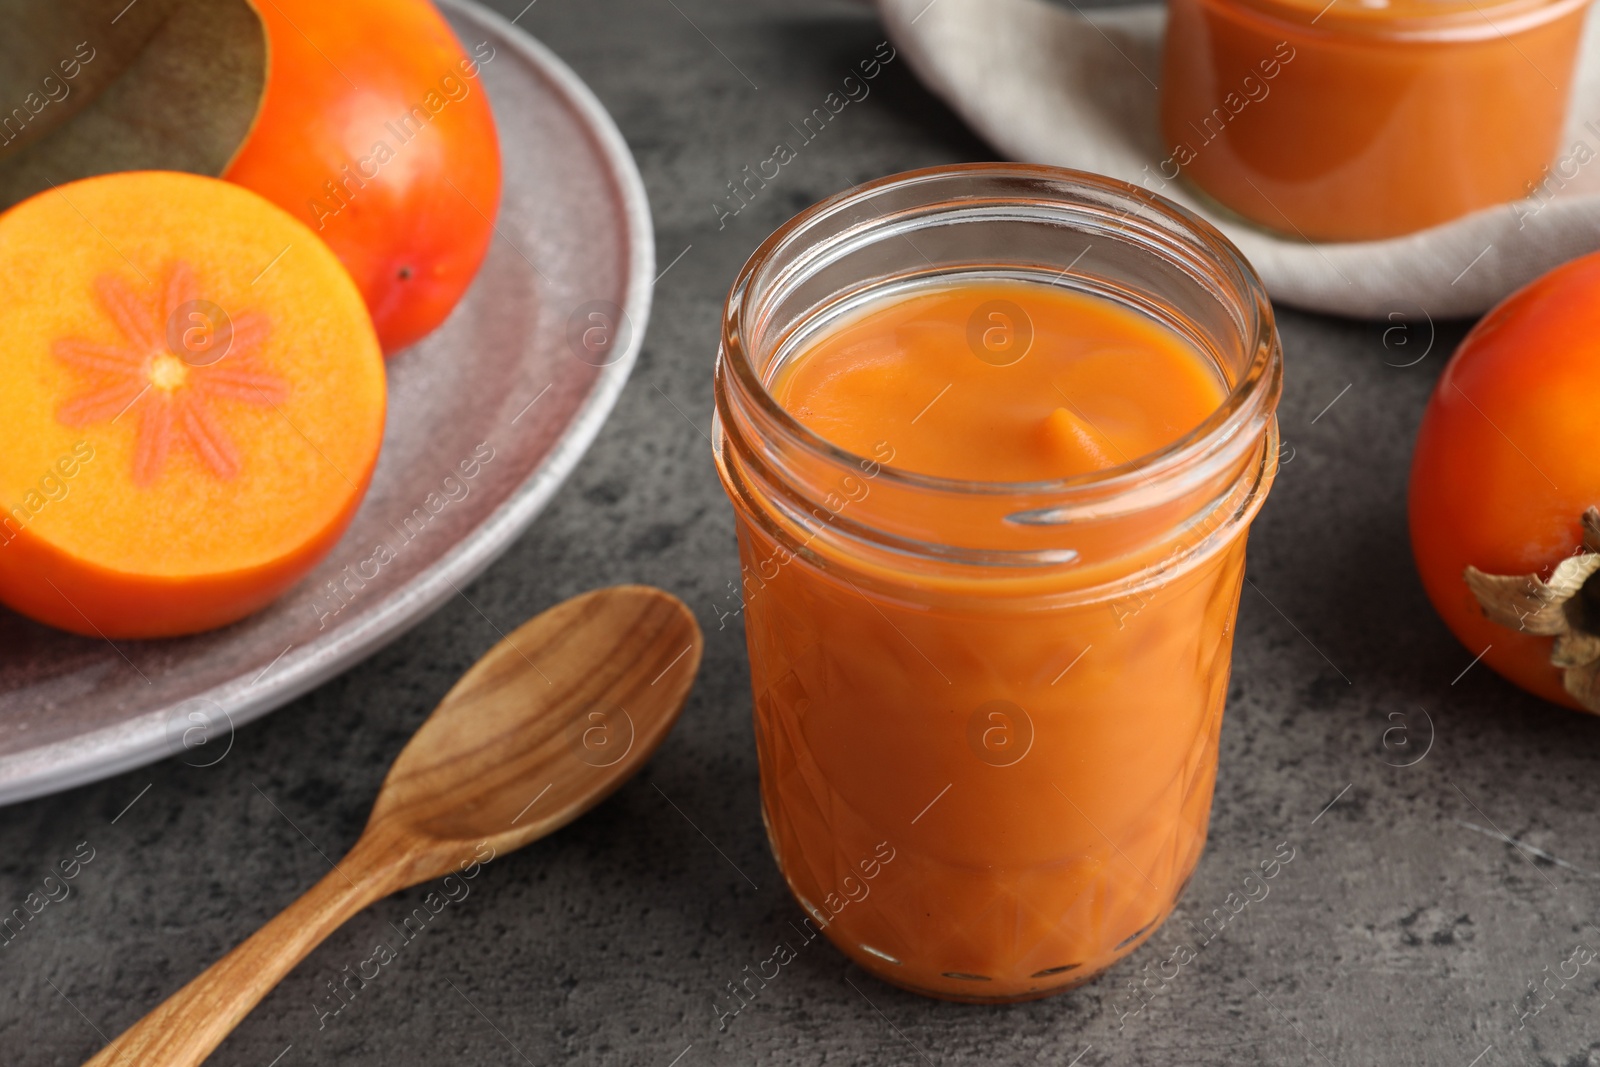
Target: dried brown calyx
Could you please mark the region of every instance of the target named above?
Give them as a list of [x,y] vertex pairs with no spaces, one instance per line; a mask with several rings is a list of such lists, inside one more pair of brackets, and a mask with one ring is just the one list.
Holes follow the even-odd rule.
[[1585,709],[1600,714],[1600,576],[1600,509],[1591,506],[1582,516],[1583,547],[1557,565],[1547,581],[1537,575],[1489,575],[1469,565],[1463,577],[1488,618],[1501,625],[1524,633],[1555,637],[1550,662],[1562,670],[1564,687]]

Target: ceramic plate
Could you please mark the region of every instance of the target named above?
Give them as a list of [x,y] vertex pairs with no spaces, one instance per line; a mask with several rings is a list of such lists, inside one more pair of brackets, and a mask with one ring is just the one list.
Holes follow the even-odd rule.
[[354,664],[433,610],[485,568],[528,526],[584,452],[615,402],[635,359],[646,322],[654,264],[651,222],[642,182],[623,139],[595,97],[555,56],[498,16],[462,0],[440,2],[469,53],[486,41],[494,50],[478,77],[494,106],[505,164],[505,184],[496,237],[480,275],[445,326],[389,362],[390,390],[386,440],[370,491],[346,536],[315,573],[270,608],[231,627],[187,638],[139,642],[81,638],[39,625],[0,608],[0,802],[11,802],[75,786],[175,754],[199,765],[222,757],[236,725],[264,714]]

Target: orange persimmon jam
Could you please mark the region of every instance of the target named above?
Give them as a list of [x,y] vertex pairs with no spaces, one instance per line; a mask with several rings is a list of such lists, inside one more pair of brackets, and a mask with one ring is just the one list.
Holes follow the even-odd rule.
[[[1027,482],[1065,478],[1105,469],[1163,447],[1199,425],[1226,395],[1213,365],[1180,336],[1111,301],[1037,283],[981,280],[914,290],[868,306],[811,343],[779,371],[772,393],[802,424],[831,443],[864,455],[886,441],[896,468],[946,478]],[[977,359],[966,343],[969,323],[976,309],[991,352],[1011,351],[1016,359]]]
[[885,178],[813,207],[778,231],[747,264],[730,296],[717,371],[717,461],[736,513],[765,821],[777,862],[809,919],[859,964],[888,981],[932,996],[977,1001],[1038,997],[1088,979],[1136,947],[1169,913],[1204,846],[1248,526],[1276,472],[1280,351],[1268,303],[1252,270],[1219,233],[1174,204],[1114,180],[1050,168],[995,164],[944,168]]
[[1156,167],[1165,181],[1182,174],[1220,204],[1266,227],[1311,240],[1370,240],[1402,235],[1530,194],[1556,156],[1574,79],[1574,60],[1589,0],[1170,0],[1161,93],[1164,158]]

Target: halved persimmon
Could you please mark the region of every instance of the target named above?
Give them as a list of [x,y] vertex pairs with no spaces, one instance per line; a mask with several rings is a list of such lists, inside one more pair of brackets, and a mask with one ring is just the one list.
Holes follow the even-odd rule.
[[0,218],[0,377],[0,592],[0,601],[37,620],[72,631],[108,637],[155,637],[199,631],[234,621],[264,606],[307,573],[338,539],[365,493],[380,448],[387,399],[382,355],[361,295],[336,256],[307,227],[258,195],[231,183],[188,174],[145,171],[88,178],[36,195]]

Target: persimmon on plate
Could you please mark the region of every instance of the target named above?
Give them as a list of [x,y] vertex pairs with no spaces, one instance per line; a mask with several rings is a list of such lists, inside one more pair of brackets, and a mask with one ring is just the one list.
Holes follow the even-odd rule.
[[22,104],[0,131],[0,208],[66,181],[94,174],[143,169],[180,170],[226,178],[256,191],[308,224],[332,247],[360,287],[386,353],[406,347],[442,323],[474,277],[492,237],[501,189],[500,157],[493,117],[478,75],[495,50],[486,43],[470,58],[429,0],[143,0],[131,6],[124,0],[21,0],[30,46],[24,61],[0,66],[0,98]]
[[359,292],[336,257],[309,229],[258,195],[231,183],[184,173],[127,172],[86,179],[37,195],[0,217],[0,379],[0,500],[15,502],[0,519],[0,601],[22,613],[68,631],[111,638],[168,636],[220,626],[258,610],[306,574],[339,538],[359,504],[377,459],[384,427],[386,384],[381,352]]
[[501,166],[495,125],[485,93],[478,82],[479,62],[493,56],[492,48],[469,59],[438,11],[426,0],[258,0],[257,8],[267,32],[270,59],[265,95],[253,129],[222,176],[256,191],[307,222],[334,250],[361,288],[386,353],[405,348],[438,326],[460,299],[487,252],[501,191]]
[[1556,703],[1600,714],[1600,514],[1600,426],[1600,253],[1566,263],[1513,294],[1486,315],[1465,338],[1434,389],[1421,425],[1410,475],[1409,514],[1413,552],[1427,594],[1449,627],[1471,653],[1516,685]]
[[[642,183],[624,140],[594,95],[560,59],[476,0],[439,0],[461,41],[490,43],[496,57],[483,67],[507,141],[540,146],[505,173],[505,199],[487,260],[495,285],[471,285],[456,313],[406,357],[387,363],[386,438],[367,493],[335,549],[303,579],[261,610],[224,628],[175,639],[113,642],[71,634],[0,608],[0,804],[61,790],[169,757],[199,768],[227,758],[232,731],[361,661],[462,591],[527,529],[577,466],[623,389],[647,324],[654,264],[650,213]],[[34,472],[0,499],[0,515],[27,502],[27,492],[70,493],[45,508],[74,503],[81,479],[106,459],[101,451],[86,464],[58,454]],[[603,360],[574,344],[571,327],[601,305],[622,325]],[[88,317],[68,333],[88,338]],[[138,0],[119,27],[151,2]],[[104,54],[79,71],[78,86]],[[522,256],[550,272],[543,278]],[[174,455],[194,463],[185,446]]]

